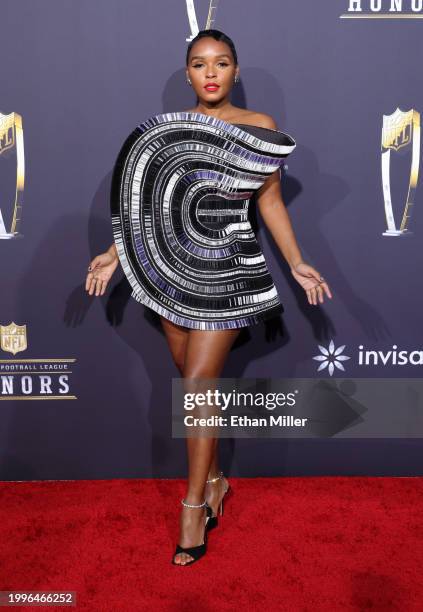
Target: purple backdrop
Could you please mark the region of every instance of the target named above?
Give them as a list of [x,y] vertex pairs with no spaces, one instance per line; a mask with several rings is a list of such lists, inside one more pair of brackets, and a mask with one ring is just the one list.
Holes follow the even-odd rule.
[[[185,440],[171,438],[171,378],[179,376],[155,318],[133,299],[121,269],[103,298],[88,297],[83,287],[89,259],[106,249],[112,242],[109,202],[110,173],[122,142],[137,124],[154,114],[188,109],[196,103],[185,79],[185,53],[189,31],[185,1],[97,0],[2,0],[2,79],[0,113],[18,112],[23,119],[26,169],[21,239],[0,240],[2,285],[0,325],[27,325],[27,348],[15,354],[1,349],[2,373],[8,361],[73,359],[67,381],[71,400],[40,398],[38,373],[33,373],[33,402],[10,398],[1,387],[0,476],[3,480],[183,476],[186,469]],[[408,239],[382,236],[385,226],[380,166],[381,118],[397,109],[423,111],[423,94],[419,65],[423,44],[423,19],[341,19],[350,4],[347,0],[285,1],[220,0],[213,25],[235,39],[241,71],[241,83],[234,87],[233,103],[273,115],[279,127],[293,135],[297,143],[283,178],[283,193],[304,258],[328,279],[334,298],[320,307],[309,306],[303,291],[294,280],[258,214],[258,237],[285,308],[282,332],[268,339],[264,325],[252,327],[230,354],[224,373],[227,377],[330,377],[327,369],[317,374],[319,345],[328,346],[331,339],[351,357],[338,377],[421,377],[422,365],[395,365],[393,361],[359,364],[359,347],[388,354],[394,344],[402,351],[419,350],[421,338],[422,275],[423,187],[419,179]],[[422,440],[400,439],[254,440],[221,440],[222,468],[233,475],[368,474],[423,474]],[[200,27],[204,27],[208,2],[196,3]],[[362,0],[363,13],[368,12],[369,2]],[[16,374],[15,396],[21,396]],[[58,382],[51,387],[58,396]]]

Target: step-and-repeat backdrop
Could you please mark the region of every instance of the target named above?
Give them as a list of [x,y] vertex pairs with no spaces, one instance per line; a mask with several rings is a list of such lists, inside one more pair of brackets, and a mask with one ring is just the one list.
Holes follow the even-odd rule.
[[[1,285],[0,332],[0,478],[4,480],[134,477],[178,477],[186,474],[185,440],[172,435],[172,378],[179,377],[157,316],[132,298],[129,284],[120,267],[103,297],[88,297],[84,287],[88,262],[112,244],[109,196],[112,169],[123,141],[138,124],[155,114],[190,109],[196,102],[185,78],[185,54],[189,39],[206,26],[224,31],[236,42],[241,80],[234,86],[232,104],[270,114],[298,143],[282,171],[282,193],[304,258],[328,280],[334,298],[312,307],[291,273],[254,205],[250,216],[286,312],[278,320],[244,329],[231,351],[222,377],[309,380],[320,393],[318,419],[326,422],[313,436],[225,438],[220,441],[222,468],[234,475],[422,474],[421,401],[423,291],[422,279],[423,195],[420,134],[423,93],[420,59],[423,51],[423,0],[267,0],[261,2],[250,0],[155,0],[3,0],[1,11],[0,166],[0,263]],[[368,402],[358,396],[363,380],[372,387]],[[338,391],[338,403],[324,399],[325,388]]]

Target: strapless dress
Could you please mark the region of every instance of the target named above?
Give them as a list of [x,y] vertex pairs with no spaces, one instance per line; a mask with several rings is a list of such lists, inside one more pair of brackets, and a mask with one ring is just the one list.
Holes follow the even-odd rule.
[[296,146],[294,139],[286,132],[242,124],[231,124],[212,116],[193,112],[172,112],[153,116],[142,123],[127,137],[118,155],[113,171],[110,200],[113,236],[122,268],[132,288],[132,297],[174,323],[193,329],[216,330],[249,326],[282,313],[284,309],[261,249],[248,219],[248,210],[251,199],[269,175],[276,171]]

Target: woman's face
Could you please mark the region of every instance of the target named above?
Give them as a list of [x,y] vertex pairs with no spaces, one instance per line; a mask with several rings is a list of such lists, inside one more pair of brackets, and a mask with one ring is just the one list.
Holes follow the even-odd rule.
[[[225,42],[217,41],[211,37],[204,37],[196,42],[191,49],[188,62],[186,74],[192,82],[192,86],[200,101],[211,103],[221,101],[224,97],[228,96],[233,86],[235,75],[239,73],[239,68],[235,64],[230,48]],[[206,89],[205,86],[214,82],[218,87],[214,89]]]

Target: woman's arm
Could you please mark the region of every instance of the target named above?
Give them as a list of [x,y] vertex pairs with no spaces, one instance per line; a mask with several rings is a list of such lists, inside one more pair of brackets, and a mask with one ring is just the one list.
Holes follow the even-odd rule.
[[291,269],[295,268],[298,264],[303,262],[300,250],[296,240],[292,225],[286,208],[281,196],[281,188],[280,184],[279,169],[271,175],[266,180],[258,192],[258,205],[260,213],[268,229]]
[[116,246],[114,241],[107,251],[109,254],[116,258],[118,257]]
[[[276,170],[273,174],[268,177],[258,192],[258,196],[257,201],[260,213],[267,227],[291,269],[295,268],[298,264],[303,262],[300,250],[296,240],[292,225],[286,208],[281,196],[280,171]],[[273,117],[264,113],[256,113],[255,122],[261,127],[276,130],[278,129]]]
[[[317,300],[323,303],[324,292],[331,299],[332,295],[328,284],[316,269],[303,261],[287,210],[281,196],[280,173],[279,169],[268,177],[259,190],[257,200],[260,213],[269,231],[290,267],[292,274],[306,292],[309,303],[317,306]],[[271,115],[261,114],[259,118],[260,126],[272,129],[278,129]]]

